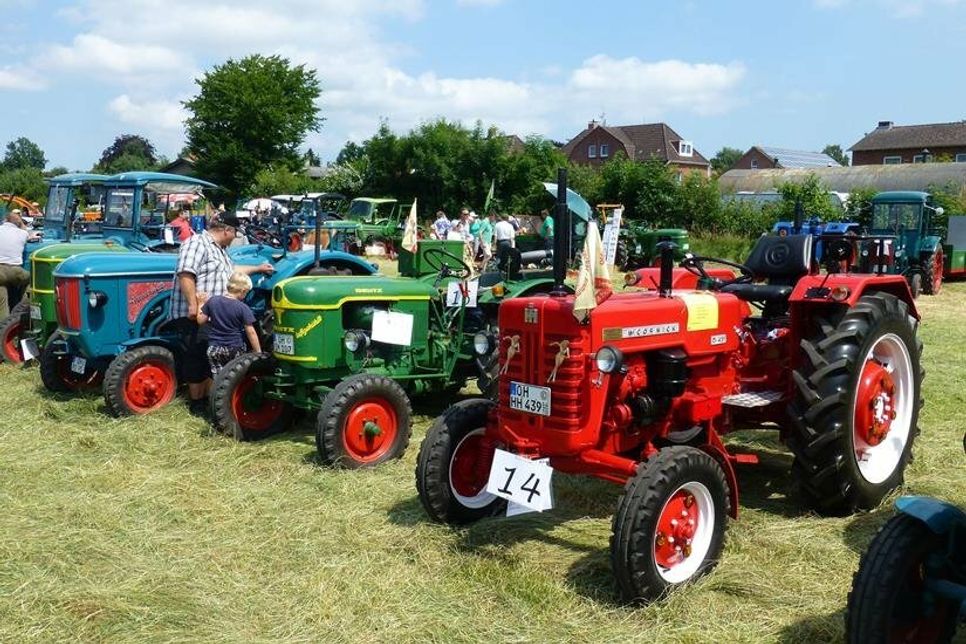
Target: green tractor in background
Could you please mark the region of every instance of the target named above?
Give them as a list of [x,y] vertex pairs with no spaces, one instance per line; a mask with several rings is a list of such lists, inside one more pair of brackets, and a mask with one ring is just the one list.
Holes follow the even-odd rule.
[[[628,220],[621,218],[614,263],[615,267],[623,273],[660,264],[660,253],[656,246],[663,241],[670,241],[676,244],[674,260],[680,262],[690,251],[688,230],[667,228],[655,229],[639,221]],[[603,235],[607,224],[613,220],[616,211],[625,209],[622,204],[597,204],[598,224]]]
[[408,206],[399,204],[397,199],[389,198],[379,198],[359,197],[351,201],[343,219],[357,223],[356,236],[361,247],[360,251],[364,254],[366,247],[380,243],[384,248],[386,257],[396,258],[403,234],[405,216],[408,215]]
[[488,271],[473,280],[471,268],[464,263],[462,241],[420,240],[415,254],[400,249],[400,277],[299,277],[281,281],[273,290],[274,334],[273,354],[245,354],[226,365],[214,380],[211,396],[212,418],[219,429],[241,440],[257,439],[286,429],[297,409],[317,413],[316,442],[321,462],[348,468],[368,467],[403,455],[411,434],[411,396],[453,396],[474,378],[483,395],[491,394],[497,379],[497,313],[501,300],[550,292],[554,282],[549,271],[521,272],[517,261],[511,274]]

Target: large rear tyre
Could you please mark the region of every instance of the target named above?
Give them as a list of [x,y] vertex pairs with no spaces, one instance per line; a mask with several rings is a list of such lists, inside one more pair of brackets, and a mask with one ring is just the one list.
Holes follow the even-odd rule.
[[285,430],[288,426],[293,413],[292,405],[278,399],[268,398],[264,395],[264,378],[275,371],[275,360],[267,353],[246,353],[230,361],[218,372],[213,381],[210,397],[212,420],[217,429],[239,441],[258,440]]
[[620,271],[625,272],[632,269],[629,262],[629,253],[627,244],[627,240],[618,238],[615,255],[615,267]]
[[371,467],[403,455],[409,443],[411,435],[411,406],[408,396],[398,383],[386,377],[369,374],[357,374],[340,382],[325,398],[317,418],[316,444],[321,463],[348,469]]
[[923,283],[922,292],[928,295],[937,295],[941,292],[943,283],[944,257],[942,248],[938,248],[935,252],[930,255],[923,263]]
[[485,491],[493,456],[493,445],[487,447],[484,439],[487,416],[495,402],[485,399],[468,399],[456,403],[448,408],[434,421],[420,447],[415,474],[417,491],[422,504],[433,521],[452,524],[467,524],[505,511],[506,501]]
[[83,373],[77,373],[80,368],[75,371],[74,356],[67,351],[69,345],[59,331],[53,333],[48,339],[41,352],[39,359],[39,369],[42,382],[47,390],[56,393],[74,393],[92,389],[99,385],[103,374],[89,361],[85,360]]
[[840,321],[802,341],[802,367],[794,372],[795,392],[789,408],[791,427],[788,443],[795,457],[793,471],[807,500],[821,513],[841,515],[875,507],[885,495],[902,484],[905,467],[911,459],[912,445],[917,434],[923,372],[920,365],[922,345],[916,334],[916,320],[910,316],[906,303],[889,294],[876,293],[861,297],[854,307],[846,310]]
[[0,322],[0,362],[5,362],[13,364],[22,364],[24,361],[20,343],[23,330],[22,317],[29,309],[29,301],[22,300],[10,310],[9,315]]
[[125,416],[146,414],[167,404],[174,398],[178,386],[173,353],[164,347],[151,345],[133,349],[120,354],[111,361],[104,375],[103,391],[108,411],[114,416]]
[[612,522],[611,555],[612,568],[622,600],[630,602],[650,602],[660,599],[676,587],[694,580],[710,571],[716,564],[722,552],[729,511],[729,490],[722,467],[707,453],[693,447],[678,446],[661,449],[656,456],[639,466],[637,474],[627,482]]
[[959,606],[925,589],[925,575],[943,577],[947,553],[946,539],[934,533],[921,520],[899,513],[882,526],[863,556],[858,570],[854,576],[846,613],[846,638],[849,643],[860,644],[871,642],[910,642],[919,643],[950,642],[955,631]]

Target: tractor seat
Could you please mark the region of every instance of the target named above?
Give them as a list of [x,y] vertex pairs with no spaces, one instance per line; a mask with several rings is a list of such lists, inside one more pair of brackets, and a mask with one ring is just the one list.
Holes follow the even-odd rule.
[[809,273],[812,261],[813,239],[811,235],[797,235],[779,236],[766,234],[759,238],[745,263],[752,273],[755,280],[765,280],[766,284],[731,284],[722,288],[722,292],[732,293],[744,301],[764,302],[787,301],[799,279]]
[[499,270],[484,271],[480,274],[478,279],[480,288],[486,288],[491,287],[505,280],[502,274]]

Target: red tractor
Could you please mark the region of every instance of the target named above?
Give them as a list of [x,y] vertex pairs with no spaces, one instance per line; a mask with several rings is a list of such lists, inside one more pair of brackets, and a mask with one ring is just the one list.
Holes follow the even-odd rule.
[[[527,503],[532,510],[547,507],[549,469],[594,476],[625,486],[612,522],[611,562],[624,601],[651,601],[711,570],[721,554],[728,517],[737,517],[738,491],[735,463],[756,462],[755,455],[731,454],[721,437],[736,428],[775,427],[794,455],[794,474],[810,504],[824,514],[843,514],[873,507],[900,484],[911,453],[921,401],[921,343],[917,338],[918,314],[904,277],[819,273],[812,258],[813,240],[809,235],[762,236],[744,265],[697,257],[686,257],[681,266],[698,274],[698,289],[674,291],[673,249],[664,244],[659,289],[617,293],[599,304],[581,324],[574,317],[574,296],[561,293],[506,301],[499,310],[500,383],[498,401],[464,400],[448,408],[432,425],[420,449],[415,480],[423,506],[434,521],[462,525]],[[703,266],[711,261],[731,265],[741,273],[734,279],[714,278]]]

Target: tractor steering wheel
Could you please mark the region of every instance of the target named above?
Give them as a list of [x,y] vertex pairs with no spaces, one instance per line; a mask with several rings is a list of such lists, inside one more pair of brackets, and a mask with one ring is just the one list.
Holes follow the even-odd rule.
[[[454,275],[462,280],[467,279],[472,273],[472,269],[465,263],[463,259],[441,248],[431,248],[423,251],[423,259],[428,266],[438,272],[441,279],[448,276]],[[447,259],[457,262],[459,266],[459,273],[455,272],[453,268],[446,263]]]
[[275,248],[284,248],[285,244],[279,236],[268,229],[257,225],[247,225],[244,231],[245,235],[259,243],[266,244]]
[[[715,285],[713,290],[720,290],[722,287],[733,284],[749,283],[753,281],[754,277],[753,271],[746,265],[719,258],[688,255],[681,261],[680,266],[689,272],[696,275],[701,278],[711,281]],[[729,280],[722,280],[718,278],[714,278],[708,273],[704,267],[705,262],[721,264],[738,270],[741,275]]]

